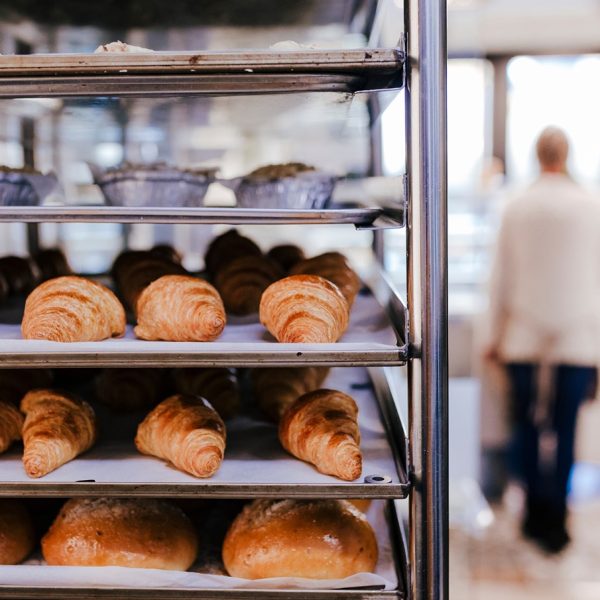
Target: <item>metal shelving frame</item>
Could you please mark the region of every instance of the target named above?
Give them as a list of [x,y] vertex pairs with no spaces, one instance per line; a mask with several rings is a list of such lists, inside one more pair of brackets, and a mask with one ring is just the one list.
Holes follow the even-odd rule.
[[[407,550],[399,542],[399,590],[266,591],[262,590],[165,590],[93,588],[51,590],[54,597],[204,598],[245,600],[251,598],[295,598],[304,600],[408,598],[416,600],[448,600],[447,342],[446,175],[446,0],[405,0],[405,37],[402,48],[382,50],[204,53],[161,53],[112,56],[100,55],[0,56],[0,98],[109,95],[134,96],[258,94],[321,91],[356,92],[398,88],[405,83],[407,139],[407,254],[408,314],[392,296],[388,303],[406,337],[396,356],[360,357],[353,363],[328,352],[304,358],[304,364],[366,364],[397,365],[408,361],[409,411],[408,441],[397,430],[398,409],[388,396],[381,409],[389,430],[399,436],[395,451],[407,467],[409,481],[385,497],[411,496]],[[271,211],[269,215],[235,209],[175,210],[167,217],[162,210],[71,208],[24,208],[16,211],[12,207],[0,209],[0,221],[19,220],[27,222],[64,221],[275,223],[284,222],[321,223],[324,216]],[[299,362],[281,351],[260,357],[232,352],[228,364],[289,364]],[[376,227],[376,214],[361,208],[357,214],[324,214],[329,221]],[[48,589],[0,587],[1,598],[47,598]],[[18,357],[0,363],[0,367],[44,365],[43,357]],[[217,495],[238,497],[247,490],[242,486],[235,490],[220,490]],[[63,366],[84,366],[75,355],[66,358]],[[281,485],[258,493],[276,496],[285,492]],[[348,498],[362,495],[348,485]],[[166,364],[164,355],[147,364]],[[217,364],[206,357],[197,364]],[[343,491],[331,488],[330,494],[342,496]],[[158,493],[139,489],[127,493]],[[284,493],[303,496],[298,489]],[[122,355],[115,364],[124,366]],[[166,494],[182,492],[164,489]]]

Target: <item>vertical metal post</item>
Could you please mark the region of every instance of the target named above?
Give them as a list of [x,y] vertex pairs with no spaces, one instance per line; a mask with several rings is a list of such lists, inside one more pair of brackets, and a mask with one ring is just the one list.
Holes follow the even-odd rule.
[[409,203],[407,237],[408,306],[410,311],[409,342],[412,355],[408,368],[409,390],[409,435],[411,447],[413,490],[410,503],[410,534],[409,550],[411,599],[416,600],[448,600],[448,419],[447,316],[447,225],[446,56],[446,0],[407,0],[405,20],[407,34],[408,66],[406,94],[406,112],[408,192]]

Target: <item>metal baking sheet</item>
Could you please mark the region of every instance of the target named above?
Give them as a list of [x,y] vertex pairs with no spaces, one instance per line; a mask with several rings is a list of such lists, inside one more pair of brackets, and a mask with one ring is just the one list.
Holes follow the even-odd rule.
[[256,209],[234,208],[212,208],[206,207],[188,208],[86,206],[16,206],[4,207],[0,206],[0,221],[9,222],[108,222],[131,223],[188,223],[229,224],[352,224],[362,227],[372,226],[382,214],[384,209],[373,207],[312,210]]
[[381,380],[375,389],[365,368],[340,368],[331,370],[323,386],[346,392],[354,398],[359,408],[359,422],[363,460],[363,470],[360,478],[353,482],[347,482],[318,472],[314,467],[287,454],[278,440],[276,425],[266,421],[247,402],[241,415],[227,422],[227,445],[225,457],[218,472],[210,479],[198,479],[169,466],[166,462],[138,453],[133,442],[138,423],[145,414],[121,415],[111,413],[101,405],[95,404],[99,423],[100,439],[91,450],[40,479],[30,479],[24,472],[21,460],[22,448],[18,445],[0,457],[0,495],[41,496],[128,495],[229,498],[266,497],[336,497],[401,498],[407,495],[409,488],[406,465],[403,456],[396,450],[405,444],[406,437],[402,425],[391,425],[382,416],[384,407],[390,404],[389,387],[381,388]]

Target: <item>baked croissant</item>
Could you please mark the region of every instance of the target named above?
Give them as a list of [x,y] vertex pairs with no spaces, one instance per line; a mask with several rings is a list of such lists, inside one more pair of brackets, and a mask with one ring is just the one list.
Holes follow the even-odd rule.
[[233,417],[240,409],[240,392],[236,376],[232,370],[225,368],[187,368],[174,370],[174,378],[176,390],[180,393],[200,396],[207,399],[223,420]]
[[27,339],[42,339],[59,342],[97,341],[112,337],[122,336],[125,332],[125,313],[123,307],[114,294],[107,287],[84,278],[75,276],[63,276],[42,283],[28,296],[21,326],[23,337]]
[[258,368],[251,371],[252,390],[258,405],[262,411],[270,420],[277,422],[288,407],[298,398],[308,392],[319,388],[325,379],[329,371],[328,367],[311,367],[287,368]]
[[209,275],[213,276],[224,266],[234,259],[243,256],[262,256],[262,251],[253,241],[246,237],[239,234],[236,229],[232,229],[213,239],[208,248],[205,257],[205,263],[206,269]]
[[283,245],[278,245],[271,248],[267,254],[268,257],[278,263],[285,273],[288,273],[293,266],[305,258],[303,250],[297,246],[292,244],[285,244]]
[[290,274],[309,274],[321,276],[335,284],[340,290],[351,307],[358,292],[361,286],[360,278],[358,276],[349,265],[345,256],[337,252],[328,252],[309,259],[302,260],[294,265],[290,271]]
[[165,371],[161,369],[124,368],[122,369],[106,369],[102,371],[95,381],[95,390],[97,399],[115,411],[121,413],[131,412],[142,409],[148,409],[156,406],[167,390]]
[[34,259],[39,269],[41,276],[41,280],[44,281],[57,277],[72,274],[72,271],[63,252],[57,248],[47,249],[41,250],[34,255]]
[[137,301],[137,317],[138,323],[134,331],[139,338],[147,340],[186,341],[214,341],[222,332],[226,322],[225,308],[216,289],[206,281],[190,276],[168,275],[158,279],[145,288]]
[[24,419],[23,414],[14,406],[8,402],[0,401],[0,454],[6,451],[12,443],[21,439],[22,428]]
[[279,424],[279,439],[285,449],[296,457],[313,464],[320,472],[350,481],[357,479],[362,472],[362,455],[359,447],[360,435],[357,421],[358,411],[356,403],[350,396],[336,390],[320,389],[306,394],[297,399],[284,413]]
[[203,397],[184,394],[177,394],[166,399],[150,412],[138,427],[135,443],[140,453],[152,455],[170,462],[177,468],[200,478],[210,477],[218,470],[224,455],[226,435],[224,423],[218,414]]
[[0,272],[5,278],[9,287],[10,293],[17,294],[26,293],[32,290],[36,286],[40,279],[40,273],[38,267],[31,259],[14,256],[5,256],[0,259]]
[[27,391],[37,388],[45,388],[51,386],[54,378],[52,371],[45,369],[0,369],[0,400],[18,405]]
[[261,322],[279,342],[290,343],[331,343],[337,341],[347,328],[349,316],[348,303],[335,285],[322,277],[311,275],[293,275],[275,282],[265,290],[261,299],[259,313]]
[[235,258],[220,268],[214,277],[215,286],[219,292],[228,313],[239,315],[246,315],[258,312],[260,301],[262,294],[267,287],[282,276],[282,272],[275,263],[261,255],[248,255]]
[[23,429],[23,439],[24,447],[23,462],[26,473],[30,477],[37,478],[45,475],[89,449],[95,442],[97,433],[94,410],[86,402],[71,394],[47,389],[29,391],[21,401],[21,411],[26,414]]

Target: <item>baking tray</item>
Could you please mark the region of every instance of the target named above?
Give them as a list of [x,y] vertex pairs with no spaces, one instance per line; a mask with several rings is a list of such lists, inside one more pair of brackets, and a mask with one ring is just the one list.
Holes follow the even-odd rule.
[[351,312],[349,327],[339,342],[331,344],[284,344],[275,342],[257,319],[230,319],[221,337],[216,342],[171,342],[145,341],[134,338],[132,326],[128,326],[126,337],[95,342],[59,343],[42,340],[25,340],[21,338],[20,323],[22,308],[18,306],[0,313],[0,368],[39,367],[106,367],[265,366],[304,366],[308,365],[351,366],[401,365],[407,361],[407,348],[405,344],[406,310],[399,296],[388,278],[377,268],[373,268],[368,279],[369,288],[364,288],[357,297]]
[[30,479],[24,472],[21,460],[23,447],[17,446],[0,456],[0,496],[96,496],[103,495],[126,496],[130,495],[223,498],[272,497],[333,497],[404,498],[410,490],[404,452],[397,452],[407,443],[403,423],[391,423],[383,418],[385,407],[393,403],[388,387],[380,378],[382,371],[375,375],[378,383],[375,389],[365,368],[339,368],[331,371],[323,386],[346,392],[355,399],[359,408],[363,469],[361,477],[353,482],[345,482],[335,477],[321,474],[314,467],[287,454],[278,440],[276,426],[262,419],[249,402],[244,403],[245,409],[241,415],[227,422],[227,446],[224,460],[218,472],[209,479],[199,479],[168,466],[164,461],[140,454],[133,444],[136,429],[144,414],[124,415],[111,414],[101,405],[96,406],[101,438],[91,450],[40,479]]
[[401,88],[403,81],[404,53],[398,49],[378,49],[368,48],[347,50],[258,51],[204,52],[160,52],[133,54],[67,54],[7,55],[0,57],[0,97],[73,96],[109,95],[114,96],[151,96],[201,94],[212,95],[330,91],[347,93],[379,89]]

